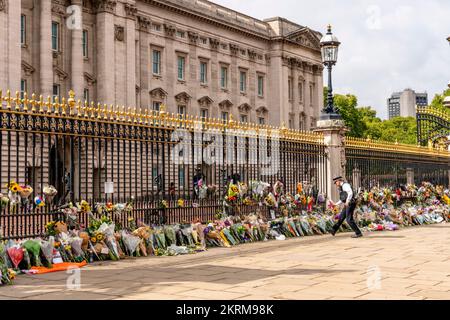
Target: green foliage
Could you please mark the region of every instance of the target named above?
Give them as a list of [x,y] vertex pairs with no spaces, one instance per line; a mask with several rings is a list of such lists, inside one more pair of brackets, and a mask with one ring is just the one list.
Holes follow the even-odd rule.
[[450,115],[450,110],[443,105],[443,104],[445,97],[450,96],[450,88],[445,90],[444,90],[442,94],[436,94],[431,103],[430,106],[431,107],[439,110]]
[[[416,119],[413,117],[398,117],[388,120],[382,120],[376,116],[376,111],[369,107],[358,107],[357,96],[349,94],[345,95],[336,94],[334,97],[334,105],[341,115],[346,125],[349,129],[348,135],[352,137],[363,138],[369,137],[374,140],[380,140],[410,144],[416,144]],[[324,105],[326,105],[327,88],[325,86],[324,91]]]

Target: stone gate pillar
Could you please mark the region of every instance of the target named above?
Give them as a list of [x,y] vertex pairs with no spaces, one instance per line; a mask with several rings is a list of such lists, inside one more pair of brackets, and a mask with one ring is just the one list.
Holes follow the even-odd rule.
[[406,171],[406,178],[407,184],[414,184],[414,169],[412,168],[407,168]]
[[339,119],[328,119],[326,120],[319,120],[317,123],[317,127],[314,131],[323,133],[327,156],[326,161],[327,188],[326,193],[328,200],[332,200],[336,202],[338,199],[338,191],[332,182],[332,178],[339,176],[345,177],[345,133],[347,130],[343,120]]

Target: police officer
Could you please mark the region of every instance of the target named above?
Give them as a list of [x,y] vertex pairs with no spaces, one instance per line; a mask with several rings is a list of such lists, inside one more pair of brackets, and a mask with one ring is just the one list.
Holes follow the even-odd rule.
[[339,188],[340,200],[334,205],[339,205],[343,203],[344,206],[340,214],[339,220],[333,227],[333,231],[330,233],[334,236],[344,221],[345,219],[349,225],[355,233],[351,238],[357,238],[362,237],[362,233],[355,222],[353,217],[356,204],[356,200],[353,194],[352,186],[347,182],[340,176],[333,179],[334,184]]

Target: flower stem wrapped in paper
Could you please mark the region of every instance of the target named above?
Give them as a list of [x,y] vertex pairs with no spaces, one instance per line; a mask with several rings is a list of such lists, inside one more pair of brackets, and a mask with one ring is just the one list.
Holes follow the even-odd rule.
[[48,268],[52,268],[53,267],[52,263],[53,259],[54,239],[53,237],[49,237],[49,241],[43,240],[40,241],[40,245],[42,253],[44,264],[44,266]]
[[58,193],[57,189],[53,186],[49,185],[45,185],[43,189],[43,193],[45,198],[45,202],[49,204],[51,204],[52,203],[54,198],[57,194]]
[[39,240],[26,240],[22,245],[23,248],[27,250],[30,256],[32,266],[42,267],[43,266],[40,258],[40,252],[41,248]]
[[121,232],[123,242],[125,246],[129,256],[133,256],[133,255],[136,251],[138,248],[141,241],[141,239],[140,238],[129,233],[123,230],[122,229],[122,234]]
[[1,193],[0,194],[0,210],[2,210],[7,207],[10,201],[10,199],[6,196]]

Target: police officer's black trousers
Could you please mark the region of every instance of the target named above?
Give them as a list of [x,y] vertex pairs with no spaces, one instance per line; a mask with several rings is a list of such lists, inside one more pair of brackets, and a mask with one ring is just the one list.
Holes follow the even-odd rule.
[[360,236],[361,232],[356,223],[354,220],[354,211],[356,207],[356,202],[352,201],[348,207],[344,207],[342,211],[341,212],[340,217],[338,221],[333,227],[334,230],[337,231],[345,220],[346,220],[349,225],[355,233],[356,234]]

